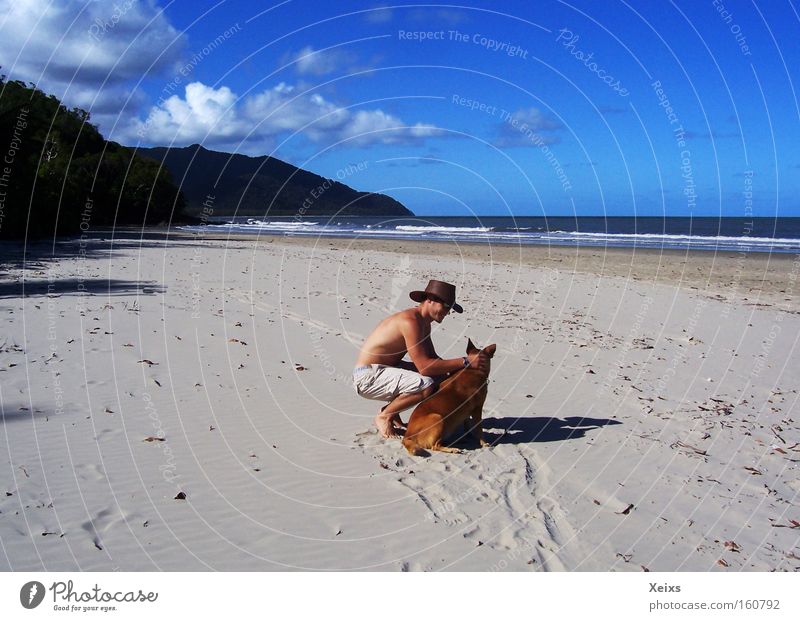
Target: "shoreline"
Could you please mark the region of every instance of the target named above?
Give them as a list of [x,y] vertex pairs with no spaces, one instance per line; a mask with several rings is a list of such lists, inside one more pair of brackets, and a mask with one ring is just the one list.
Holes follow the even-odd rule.
[[252,249],[280,246],[349,252],[386,253],[409,257],[437,257],[515,266],[519,269],[530,268],[596,276],[629,279],[642,283],[671,286],[702,294],[730,305],[741,303],[747,306],[769,306],[784,312],[800,314],[800,253],[778,253],[664,249],[625,247],[585,247],[561,245],[529,245],[476,242],[460,242],[296,236],[287,236],[282,233],[217,232],[183,231],[165,227],[119,227],[112,229],[95,229],[82,238],[77,236],[56,239],[59,249],[51,254],[44,250],[53,247],[52,240],[35,240],[31,242],[7,241],[0,245],[0,269],[12,258],[13,267],[20,267],[19,255],[22,250],[32,268],[38,262],[71,257],[70,251],[63,252],[64,245],[104,242],[129,245],[138,242],[163,242],[166,249],[170,241],[183,242],[194,240],[209,244],[220,242],[252,245]]
[[[379,252],[431,257],[458,257],[467,261],[476,260],[544,269],[554,269],[603,277],[608,276],[688,288],[694,291],[704,291],[717,299],[723,298],[732,301],[741,294],[744,302],[754,304],[770,304],[788,312],[800,312],[800,300],[796,299],[800,290],[800,253],[777,253],[607,247],[609,248],[547,245],[491,244],[480,242],[458,242],[317,237],[291,237],[279,234],[233,232],[204,234],[164,228],[123,230],[133,236],[158,234],[163,239],[198,239],[208,242],[219,241],[254,242],[258,245],[273,244],[310,248],[316,247],[339,251]],[[119,229],[107,233],[120,234]]]

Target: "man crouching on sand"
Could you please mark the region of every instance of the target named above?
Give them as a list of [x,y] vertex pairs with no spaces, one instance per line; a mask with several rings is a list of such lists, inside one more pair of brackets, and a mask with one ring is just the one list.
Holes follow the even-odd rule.
[[[399,413],[417,404],[434,393],[439,381],[448,374],[467,367],[488,369],[488,359],[481,353],[454,359],[441,359],[436,353],[431,340],[431,323],[440,323],[452,310],[462,314],[463,308],[455,302],[455,285],[431,279],[424,291],[411,291],[410,297],[418,306],[395,313],[380,322],[366,340],[360,352],[353,374],[353,383],[358,394],[364,398],[389,402],[375,418],[375,424],[383,437],[398,437],[397,429],[403,426]],[[412,362],[402,360],[407,353]]]

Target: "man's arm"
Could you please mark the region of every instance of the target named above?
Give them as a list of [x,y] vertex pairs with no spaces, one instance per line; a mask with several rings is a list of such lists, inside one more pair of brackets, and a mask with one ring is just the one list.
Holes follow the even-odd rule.
[[[401,324],[400,328],[406,344],[406,348],[411,359],[420,374],[427,376],[439,376],[456,371],[464,367],[463,358],[443,359],[436,356],[428,335],[424,334],[422,328],[417,321],[407,317]],[[471,366],[477,368],[481,362],[479,354],[476,353],[468,357]]]
[[405,360],[401,360],[395,365],[399,368],[416,372],[418,372],[417,367],[411,362]]

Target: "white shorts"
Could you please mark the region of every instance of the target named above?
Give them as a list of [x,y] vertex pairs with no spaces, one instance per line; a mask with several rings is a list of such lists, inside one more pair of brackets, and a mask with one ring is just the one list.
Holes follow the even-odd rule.
[[391,401],[401,394],[412,394],[420,392],[434,384],[434,380],[430,377],[422,375],[414,371],[377,364],[354,368],[353,375],[353,385],[359,395],[364,398],[382,401]]

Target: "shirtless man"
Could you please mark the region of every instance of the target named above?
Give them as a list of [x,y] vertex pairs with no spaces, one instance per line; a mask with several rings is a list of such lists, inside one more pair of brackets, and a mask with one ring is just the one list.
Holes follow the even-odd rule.
[[[383,437],[398,437],[397,429],[403,425],[399,412],[417,404],[434,393],[439,380],[448,374],[469,366],[488,370],[488,360],[485,355],[478,353],[456,359],[441,359],[436,353],[430,337],[432,322],[440,323],[453,310],[462,314],[463,308],[455,302],[455,285],[432,279],[424,291],[412,291],[409,297],[420,305],[396,313],[382,320],[366,340],[359,354],[354,372],[354,387],[359,395],[365,398],[389,402],[374,419],[377,427]],[[407,353],[412,362],[402,360]]]

